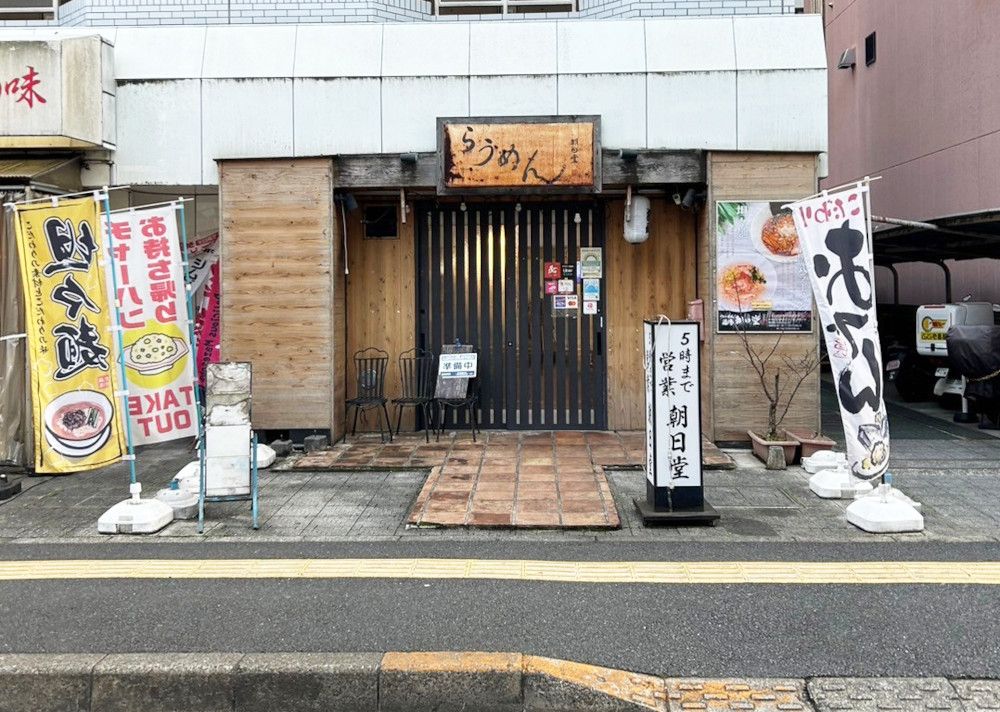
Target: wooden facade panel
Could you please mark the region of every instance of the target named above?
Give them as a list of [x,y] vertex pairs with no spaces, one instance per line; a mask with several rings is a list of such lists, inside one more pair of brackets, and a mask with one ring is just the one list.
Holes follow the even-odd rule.
[[[357,388],[353,356],[356,351],[369,347],[375,347],[387,351],[390,359],[386,375],[386,394],[389,399],[401,394],[400,376],[397,359],[402,352],[415,347],[416,309],[414,249],[414,216],[410,212],[406,223],[398,223],[398,240],[365,239],[362,222],[363,210],[357,210],[347,214],[348,254],[349,273],[346,280],[346,347],[344,355],[347,399],[355,396]],[[413,425],[413,408],[406,408],[402,426],[405,430]],[[369,413],[367,428],[377,430],[374,413]]]
[[624,201],[609,202],[606,211],[606,260],[603,298],[607,299],[607,332],[608,428],[615,430],[639,430],[645,425],[644,404],[642,321],[662,313],[673,319],[683,319],[687,311],[687,303],[696,295],[696,271],[695,214],[683,210],[666,199],[656,198],[651,201],[649,238],[643,243],[634,245],[626,243],[623,236]]
[[[714,384],[715,388],[716,426],[715,439],[722,441],[741,441],[747,439],[746,429],[762,432],[766,430],[768,408],[757,375],[747,361],[742,343],[737,335],[724,334],[716,336]],[[786,427],[818,428],[819,398],[819,375],[816,371],[803,383],[784,422]],[[815,345],[815,335],[784,334],[771,362],[779,365],[783,356],[797,360]],[[777,335],[752,335],[754,342],[765,355],[775,343]],[[792,382],[781,386],[786,392],[791,390]],[[773,380],[773,370],[768,370],[769,382]]]
[[347,338],[345,253],[343,237],[344,223],[341,218],[344,214],[343,208],[338,206],[333,215],[333,271],[332,360],[331,370],[333,375],[332,390],[331,440],[338,440],[346,434],[345,402],[346,394],[346,366]]
[[220,218],[222,295],[221,348],[223,360],[250,361],[254,365],[253,423],[257,429],[332,429],[331,394],[334,390],[334,350],[333,337],[334,287],[332,162],[328,159],[280,160],[220,161]]
[[[737,335],[715,333],[716,315],[715,274],[716,227],[715,200],[761,200],[792,199],[814,193],[816,188],[816,158],[814,154],[711,153],[708,158],[707,172],[709,189],[705,217],[699,225],[699,294],[705,301],[705,319],[708,337],[704,351],[708,373],[703,373],[703,393],[711,394],[708,434],[717,441],[747,441],[746,429],[764,430],[767,423],[767,403],[756,375],[745,360],[743,347]],[[819,374],[815,373],[804,382],[785,421],[788,427],[819,428]],[[772,363],[780,365],[782,354],[795,359],[819,347],[819,319],[814,315],[814,331],[809,334],[784,334]],[[773,335],[756,334],[750,336],[753,344],[769,350],[777,337]]]

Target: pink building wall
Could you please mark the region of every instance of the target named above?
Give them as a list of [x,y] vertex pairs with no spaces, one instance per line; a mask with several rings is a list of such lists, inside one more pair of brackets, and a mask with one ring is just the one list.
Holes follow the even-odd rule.
[[[829,176],[822,185],[830,187],[868,176],[882,176],[872,186],[873,214],[920,221],[961,213],[1000,208],[1000,0],[835,0],[825,8],[829,78]],[[951,262],[954,299],[971,293],[973,298],[1000,302],[1000,264],[992,260]],[[926,288],[943,282],[939,266],[915,264],[900,268],[901,303],[919,303],[944,299],[939,290]],[[878,39],[875,64],[865,66],[865,36],[874,31]],[[836,68],[842,51],[855,47],[857,64],[852,70]],[[878,297],[891,296],[891,276],[879,269]]]

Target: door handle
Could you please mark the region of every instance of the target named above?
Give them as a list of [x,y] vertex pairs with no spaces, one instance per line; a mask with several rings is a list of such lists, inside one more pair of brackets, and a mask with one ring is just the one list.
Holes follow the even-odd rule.
[[513,347],[513,342],[511,341],[507,341],[507,347]]

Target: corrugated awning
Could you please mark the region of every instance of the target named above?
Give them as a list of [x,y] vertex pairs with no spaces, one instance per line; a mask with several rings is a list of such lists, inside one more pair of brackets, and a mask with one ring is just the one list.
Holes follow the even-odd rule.
[[37,181],[46,182],[45,177],[79,160],[77,157],[63,157],[31,158],[22,158],[0,159],[0,184],[7,185],[25,184]]
[[926,227],[911,227],[907,226],[876,230],[873,235],[875,263],[883,265],[916,261],[934,262],[947,259],[1000,258],[1000,209],[995,209],[945,217],[929,221]]

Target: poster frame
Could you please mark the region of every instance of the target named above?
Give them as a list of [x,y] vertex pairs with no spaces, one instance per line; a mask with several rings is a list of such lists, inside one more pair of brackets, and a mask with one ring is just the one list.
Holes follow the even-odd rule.
[[[815,334],[818,315],[815,301],[810,285],[810,328],[806,330],[797,330],[721,329],[719,321],[720,306],[718,295],[719,244],[718,207],[720,203],[763,203],[787,205],[801,199],[761,198],[715,198],[710,220],[710,238],[712,242],[711,250],[712,300],[712,332],[717,335],[735,335],[741,332],[747,334],[776,335],[796,335]],[[808,267],[805,275],[808,280]]]

